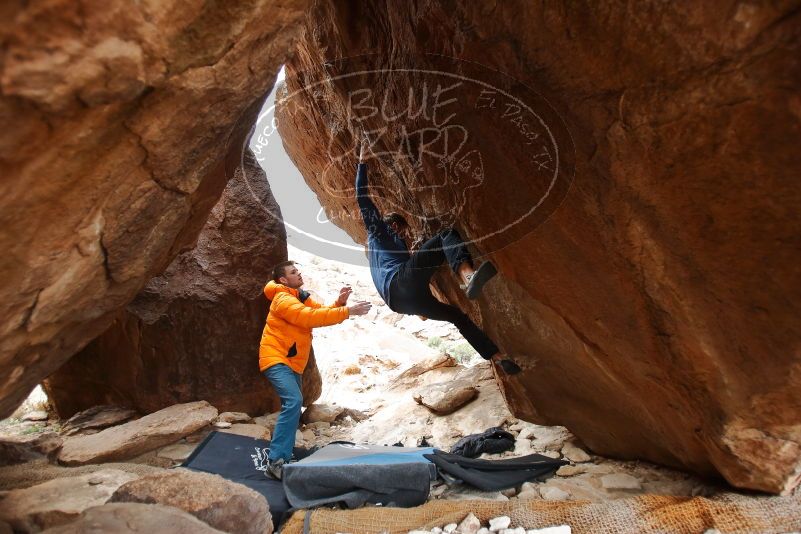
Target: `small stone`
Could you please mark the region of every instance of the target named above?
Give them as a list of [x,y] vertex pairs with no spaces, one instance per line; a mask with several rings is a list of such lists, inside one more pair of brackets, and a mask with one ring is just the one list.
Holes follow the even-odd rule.
[[501,494],[505,495],[506,497],[510,497],[510,498],[516,495],[517,491],[515,487],[511,487],[513,488],[509,488],[502,490],[501,489]]
[[568,477],[584,473],[587,470],[583,467],[574,465],[563,465],[556,471],[556,475],[563,477]]
[[540,494],[538,490],[525,490],[527,491],[522,491],[517,495],[517,499],[522,500],[535,500],[541,498]]
[[304,440],[309,442],[314,440],[316,437],[312,429],[307,429],[301,432]]
[[638,479],[630,475],[623,473],[616,473],[602,476],[601,479],[602,488],[610,490],[637,490],[641,489],[641,484]]
[[307,425],[309,427],[314,429],[323,430],[330,429],[331,427],[331,423],[326,421],[320,421],[312,423],[311,423]]
[[298,443],[303,441],[304,439],[303,433],[298,429],[299,430],[296,430],[295,442]]
[[522,429],[518,435],[518,439],[526,439],[530,440],[531,438],[535,437],[535,431],[533,427],[527,425]]
[[562,501],[567,500],[571,497],[569,493],[559,488],[552,486],[547,486],[547,485],[540,488],[540,494],[544,500],[553,501]]
[[440,496],[448,489],[448,485],[443,484],[433,488],[430,492],[430,495],[435,498]]
[[567,441],[562,448],[561,452],[566,458],[572,462],[576,463],[587,462],[591,460],[591,457],[582,449]]
[[479,519],[471,512],[461,521],[457,527],[458,532],[461,534],[477,534],[481,528],[481,524]]
[[449,534],[455,531],[457,527],[457,523],[451,523],[449,524],[444,526],[442,530],[444,533]]
[[344,408],[334,404],[318,403],[320,404],[313,404],[307,407],[302,416],[302,421],[307,424],[321,421],[332,422],[338,418],[342,414],[345,409]]
[[546,450],[539,454],[541,454],[547,457],[555,459],[559,459],[561,458],[561,454],[559,452],[551,450]]
[[261,425],[267,428],[272,431],[276,424],[278,416],[280,412],[276,412],[271,414],[266,414],[266,415],[253,418],[253,422],[257,424]]
[[222,429],[227,429],[232,427],[232,423],[227,421],[218,421],[214,423],[214,427]]
[[251,417],[247,413],[241,412],[223,412],[217,417],[218,422],[237,423],[247,423],[251,421]]
[[506,516],[501,516],[494,518],[490,519],[489,524],[489,530],[492,532],[496,532],[509,527],[511,523],[510,517]]
[[46,411],[39,410],[35,411],[29,412],[22,417],[21,421],[45,421],[48,419],[48,415]]

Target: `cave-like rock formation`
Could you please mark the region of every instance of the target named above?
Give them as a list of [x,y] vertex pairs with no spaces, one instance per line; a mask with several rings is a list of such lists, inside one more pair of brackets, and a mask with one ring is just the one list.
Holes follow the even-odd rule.
[[[285,232],[278,207],[272,195],[265,174],[249,150],[212,211],[194,250],[180,254],[162,275],[153,278],[108,330],[71,359],[45,381],[45,389],[56,410],[62,418],[98,404],[114,404],[133,407],[146,414],[178,403],[206,400],[221,411],[238,411],[259,415],[280,409],[280,402],[266,379],[257,372],[258,345],[267,310],[267,302],[262,291],[274,265],[287,257]],[[321,391],[321,378],[313,359],[304,376],[304,399],[308,404],[317,399]]]
[[205,2],[201,0],[171,0],[156,2],[46,0],[35,2],[5,2],[0,10],[0,114],[3,126],[0,136],[0,274],[0,416],[8,416],[33,387],[109,326],[116,312],[125,307],[153,276],[161,273],[178,253],[192,245],[239,161],[245,139],[299,28],[308,3],[302,0],[269,0],[250,2]]
[[500,275],[475,304],[461,297],[453,276],[443,270],[436,283],[444,298],[468,311],[525,370],[514,378],[500,376],[508,403],[518,417],[540,423],[566,425],[595,452],[625,458],[642,458],[707,474],[719,473],[735,486],[778,492],[794,487],[801,473],[801,219],[799,187],[801,116],[801,12],[789,6],[727,2],[692,4],[648,2],[631,5],[616,3],[434,2],[316,2],[287,73],[287,87],[278,108],[279,128],[287,150],[326,207],[329,217],[363,243],[365,236],[353,197],[355,129],[366,128],[373,144],[372,192],[381,208],[403,211],[418,232],[431,233],[441,224],[452,224],[499,268]]

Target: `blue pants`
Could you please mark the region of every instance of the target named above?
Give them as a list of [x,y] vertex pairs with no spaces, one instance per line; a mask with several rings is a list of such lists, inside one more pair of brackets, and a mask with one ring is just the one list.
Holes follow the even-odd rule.
[[281,400],[281,409],[273,433],[268,457],[271,461],[283,459],[287,462],[291,459],[303,401],[301,386],[302,375],[294,372],[290,367],[284,364],[276,364],[265,370],[264,374],[278,394]]
[[450,322],[455,325],[467,342],[485,359],[489,359],[500,350],[479,327],[464,313],[458,308],[440,302],[433,296],[429,287],[430,280],[444,262],[448,263],[452,270],[456,273],[460,264],[464,262],[472,263],[471,257],[460,236],[455,230],[450,229],[440,233],[428,241],[402,265],[390,284],[390,308],[397,313],[422,315],[430,319]]

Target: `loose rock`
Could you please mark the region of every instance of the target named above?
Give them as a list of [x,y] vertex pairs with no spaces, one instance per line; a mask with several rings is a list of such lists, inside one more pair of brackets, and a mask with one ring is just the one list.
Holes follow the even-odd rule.
[[473,513],[469,513],[457,526],[457,531],[461,534],[477,534],[481,526],[481,522]]
[[80,476],[59,478],[27,488],[8,491],[0,501],[0,519],[9,523],[15,531],[26,532],[35,532],[70,521],[78,517],[85,509],[104,504],[119,486],[138,477],[137,476],[117,469],[106,469]]
[[567,492],[559,488],[545,485],[540,488],[540,494],[544,500],[553,501],[561,501],[566,500],[570,498],[570,494]]
[[575,463],[587,462],[591,460],[591,456],[582,449],[574,445],[573,443],[568,442],[562,447],[561,451],[565,458]]
[[438,415],[447,415],[457,410],[475,398],[478,394],[478,389],[466,381],[458,381],[454,382],[445,382],[431,385],[420,389],[414,395],[414,400],[426,407]]
[[320,404],[311,404],[304,412],[301,419],[305,423],[326,422],[330,423],[336,420],[339,415],[344,411],[344,408],[333,404],[328,404],[320,403]]
[[22,416],[22,421],[46,421],[48,418],[48,414],[46,411],[39,410],[35,411],[29,412]]
[[123,502],[154,503],[175,507],[187,512],[215,528],[225,532],[249,534],[268,534],[272,532],[272,523],[267,502],[263,496],[243,485],[231,482],[217,475],[195,472],[179,468],[168,472],[146,476],[123,485],[114,492],[109,502]]
[[176,508],[155,504],[123,503],[110,503],[102,506],[98,506],[85,510],[78,519],[69,523],[44,531],[47,534],[140,534],[161,532],[173,534],[221,534],[221,531],[214,528],[183,511]]
[[223,412],[218,416],[217,420],[218,422],[237,423],[247,423],[251,421],[251,417],[247,413],[239,412]]
[[62,434],[69,436],[75,434],[88,430],[101,430],[105,428],[123,423],[135,417],[138,414],[133,410],[112,405],[99,405],[77,413],[70,418],[66,422],[62,427]]
[[500,517],[493,518],[489,520],[489,529],[492,533],[509,527],[511,523],[510,517],[506,516],[498,516]]
[[175,405],[122,425],[106,429],[96,434],[85,436],[74,436],[66,439],[58,457],[60,462],[67,465],[78,465],[130,459],[175,441],[211,423],[217,415],[217,410],[205,401]]

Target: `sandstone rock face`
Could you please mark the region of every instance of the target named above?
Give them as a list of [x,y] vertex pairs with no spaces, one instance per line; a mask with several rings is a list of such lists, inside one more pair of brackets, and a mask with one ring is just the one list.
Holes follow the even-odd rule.
[[205,401],[198,401],[169,407],[136,420],[122,425],[106,429],[98,433],[84,436],[74,436],[66,439],[59,454],[58,459],[61,463],[70,466],[125,460],[133,458],[144,453],[174,442],[210,424],[218,415],[217,410]]
[[[464,299],[451,273],[440,272],[435,283],[443,298],[467,311],[524,370],[515,377],[498,376],[511,411],[527,421],[568,426],[593,452],[625,458],[642,458],[707,474],[719,473],[736,486],[781,493],[797,483],[801,465],[801,390],[799,341],[801,221],[798,190],[801,68],[801,19],[792,7],[714,4],[684,5],[650,2],[634,16],[620,4],[554,6],[525,2],[335,4],[317,1],[294,59],[288,64],[286,88],[277,113],[283,144],[325,206],[330,219],[363,243],[365,234],[353,196],[356,129],[366,130],[372,146],[370,169],[373,198],[382,210],[402,211],[418,234],[432,234],[441,224],[454,224],[475,251],[492,260],[501,272],[475,304]],[[443,56],[457,58],[445,69]],[[357,61],[340,59],[368,53]]]
[[0,519],[7,522],[18,532],[36,532],[65,523],[77,518],[85,509],[104,504],[120,486],[138,477],[126,472],[114,469],[106,469],[82,476],[59,478],[28,488],[9,491],[0,501]]
[[[114,403],[133,407],[146,414],[177,403],[206,400],[222,411],[231,410],[260,414],[280,409],[280,401],[267,380],[258,372],[258,346],[267,311],[263,288],[275,264],[287,259],[286,236],[278,207],[271,193],[267,178],[250,151],[246,150],[242,161],[210,215],[194,249],[179,255],[164,273],[151,281],[107,331],[46,380],[45,388],[56,410],[63,417],[98,403]],[[305,376],[304,392],[310,403],[322,389],[319,374],[312,361]]]
[[47,0],[36,4],[16,3],[4,6],[0,31],[0,114],[4,127],[0,135],[0,174],[3,178],[0,199],[0,279],[0,417],[7,417],[36,385],[109,326],[116,313],[128,304],[151,277],[162,272],[175,256],[194,241],[239,161],[242,149],[264,97],[299,30],[298,24],[308,5],[304,0],[278,0],[241,4],[175,0],[136,4],[120,0],[77,3],[66,0]]
[[116,490],[108,502],[133,502],[147,504],[154,503],[173,507],[186,511],[211,526],[224,532],[250,534],[269,534],[274,531],[267,501],[262,495],[243,485],[231,482],[217,475],[179,469],[168,472],[147,476],[123,485]]
[[155,504],[123,503],[112,503],[87,509],[78,519],[69,523],[43,531],[49,534],[137,534],[145,532],[169,532],[175,534],[221,534],[221,531],[212,527],[181,510],[172,507]]

